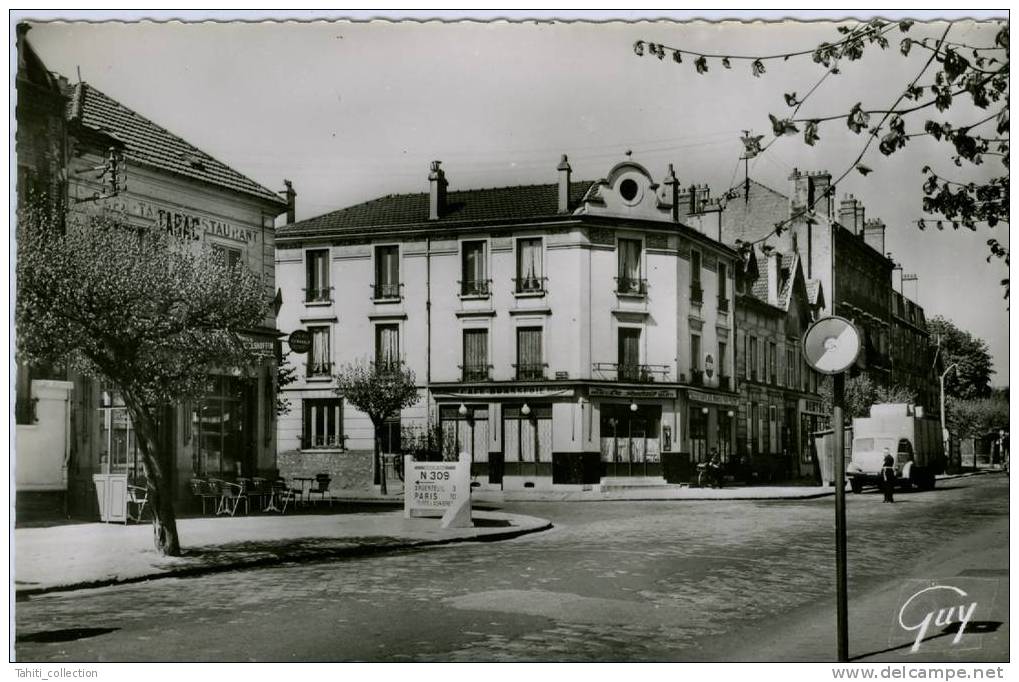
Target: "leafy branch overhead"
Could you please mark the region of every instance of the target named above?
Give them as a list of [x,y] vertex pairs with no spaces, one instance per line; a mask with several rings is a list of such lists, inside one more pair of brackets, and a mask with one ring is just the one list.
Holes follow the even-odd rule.
[[[671,53],[673,64],[680,64],[689,56],[697,74],[707,74],[715,61],[728,70],[736,60],[748,63],[752,77],[764,77],[766,62],[808,57],[823,69],[819,79],[809,89],[782,93],[784,102],[791,111],[769,113],[772,139],[758,151],[765,152],[772,142],[786,136],[802,135],[803,143],[815,147],[828,131],[826,126],[843,120],[847,130],[865,138],[861,151],[832,185],[854,170],[861,175],[883,175],[874,160],[863,161],[873,144],[884,157],[905,149],[914,138],[927,137],[945,146],[945,154],[960,176],[948,177],[926,165],[917,184],[923,195],[919,207],[928,217],[916,222],[921,230],[930,225],[974,228],[981,224],[991,227],[1009,222],[1009,25],[1003,21],[969,25],[963,35],[978,37],[967,42],[951,39],[953,23],[917,24],[911,21],[891,22],[877,19],[856,24],[837,26],[838,39],[811,48],[769,55],[711,54],[655,42],[637,41],[633,47],[636,56],[654,56],[661,60]],[[847,110],[820,115],[800,113],[826,80],[841,73],[841,63],[862,60],[870,49],[889,50],[894,36],[898,36],[896,56],[924,64],[891,105],[883,106],[866,102],[868,91]],[[991,255],[1007,262],[1009,248],[994,240]],[[968,169],[984,165],[971,182],[964,175]],[[919,35],[937,28],[941,35]],[[887,78],[884,73],[875,73],[875,78]],[[985,111],[985,117],[971,112]]]

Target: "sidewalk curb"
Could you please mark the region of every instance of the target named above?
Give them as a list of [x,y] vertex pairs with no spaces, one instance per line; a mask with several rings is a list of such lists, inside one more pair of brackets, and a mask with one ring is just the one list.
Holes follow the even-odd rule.
[[[830,486],[821,491],[802,494],[730,496],[725,494],[716,496],[707,494],[687,497],[646,496],[637,489],[632,489],[632,496],[611,492],[592,494],[588,497],[571,496],[572,491],[550,491],[548,495],[544,495],[540,492],[518,497],[512,493],[506,498],[504,491],[482,491],[474,493],[476,502],[480,504],[497,504],[539,502],[563,502],[567,503],[588,502],[614,503],[619,502],[688,502],[808,500],[834,496],[835,492],[834,486]],[[401,499],[367,496],[336,497],[343,502],[362,504],[402,504]],[[999,473],[1004,473],[999,469],[983,469],[975,471],[940,476],[937,480],[946,480]],[[770,486],[757,486],[749,488],[755,490],[764,490]]]
[[395,544],[383,545],[367,544],[350,547],[325,548],[320,550],[306,550],[293,554],[284,552],[273,554],[271,550],[265,550],[270,555],[215,565],[184,567],[138,576],[111,578],[35,588],[20,588],[15,590],[15,601],[24,601],[31,597],[52,593],[133,584],[168,578],[185,578],[239,570],[270,567],[291,563],[295,564],[316,562],[325,560],[353,558],[468,542],[493,542],[507,540],[552,529],[554,524],[546,519],[544,524],[528,528],[517,528],[503,532],[494,532],[476,536],[466,536],[429,540],[409,540]]

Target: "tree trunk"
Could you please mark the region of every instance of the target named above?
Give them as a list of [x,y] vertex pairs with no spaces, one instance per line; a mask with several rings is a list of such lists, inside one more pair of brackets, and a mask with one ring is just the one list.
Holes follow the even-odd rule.
[[388,494],[385,468],[381,460],[381,441],[380,432],[381,424],[374,424],[375,437],[374,440],[374,460],[377,471],[379,475],[380,487],[380,491],[383,496]]
[[147,494],[152,516],[154,546],[159,554],[167,556],[180,556],[181,551],[173,503],[173,492],[170,488],[170,480],[163,463],[172,461],[172,453],[161,453],[156,424],[156,420],[146,407],[139,405],[125,393],[124,400],[131,416],[139,447],[142,453],[142,460],[147,480]]

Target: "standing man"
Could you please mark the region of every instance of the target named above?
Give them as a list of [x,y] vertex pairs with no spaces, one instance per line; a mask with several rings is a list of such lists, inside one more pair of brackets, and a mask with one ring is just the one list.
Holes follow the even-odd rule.
[[893,494],[896,477],[894,466],[894,460],[888,448],[884,448],[884,456],[883,465],[881,471],[881,479],[884,496],[883,502],[894,503]]

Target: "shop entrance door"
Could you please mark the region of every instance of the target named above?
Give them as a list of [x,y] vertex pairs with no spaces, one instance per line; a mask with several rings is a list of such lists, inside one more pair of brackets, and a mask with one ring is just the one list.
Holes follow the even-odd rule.
[[603,465],[603,477],[654,477],[662,475],[659,437],[661,418],[661,408],[657,406],[639,406],[636,412],[632,411],[629,405],[601,405],[601,457]]

